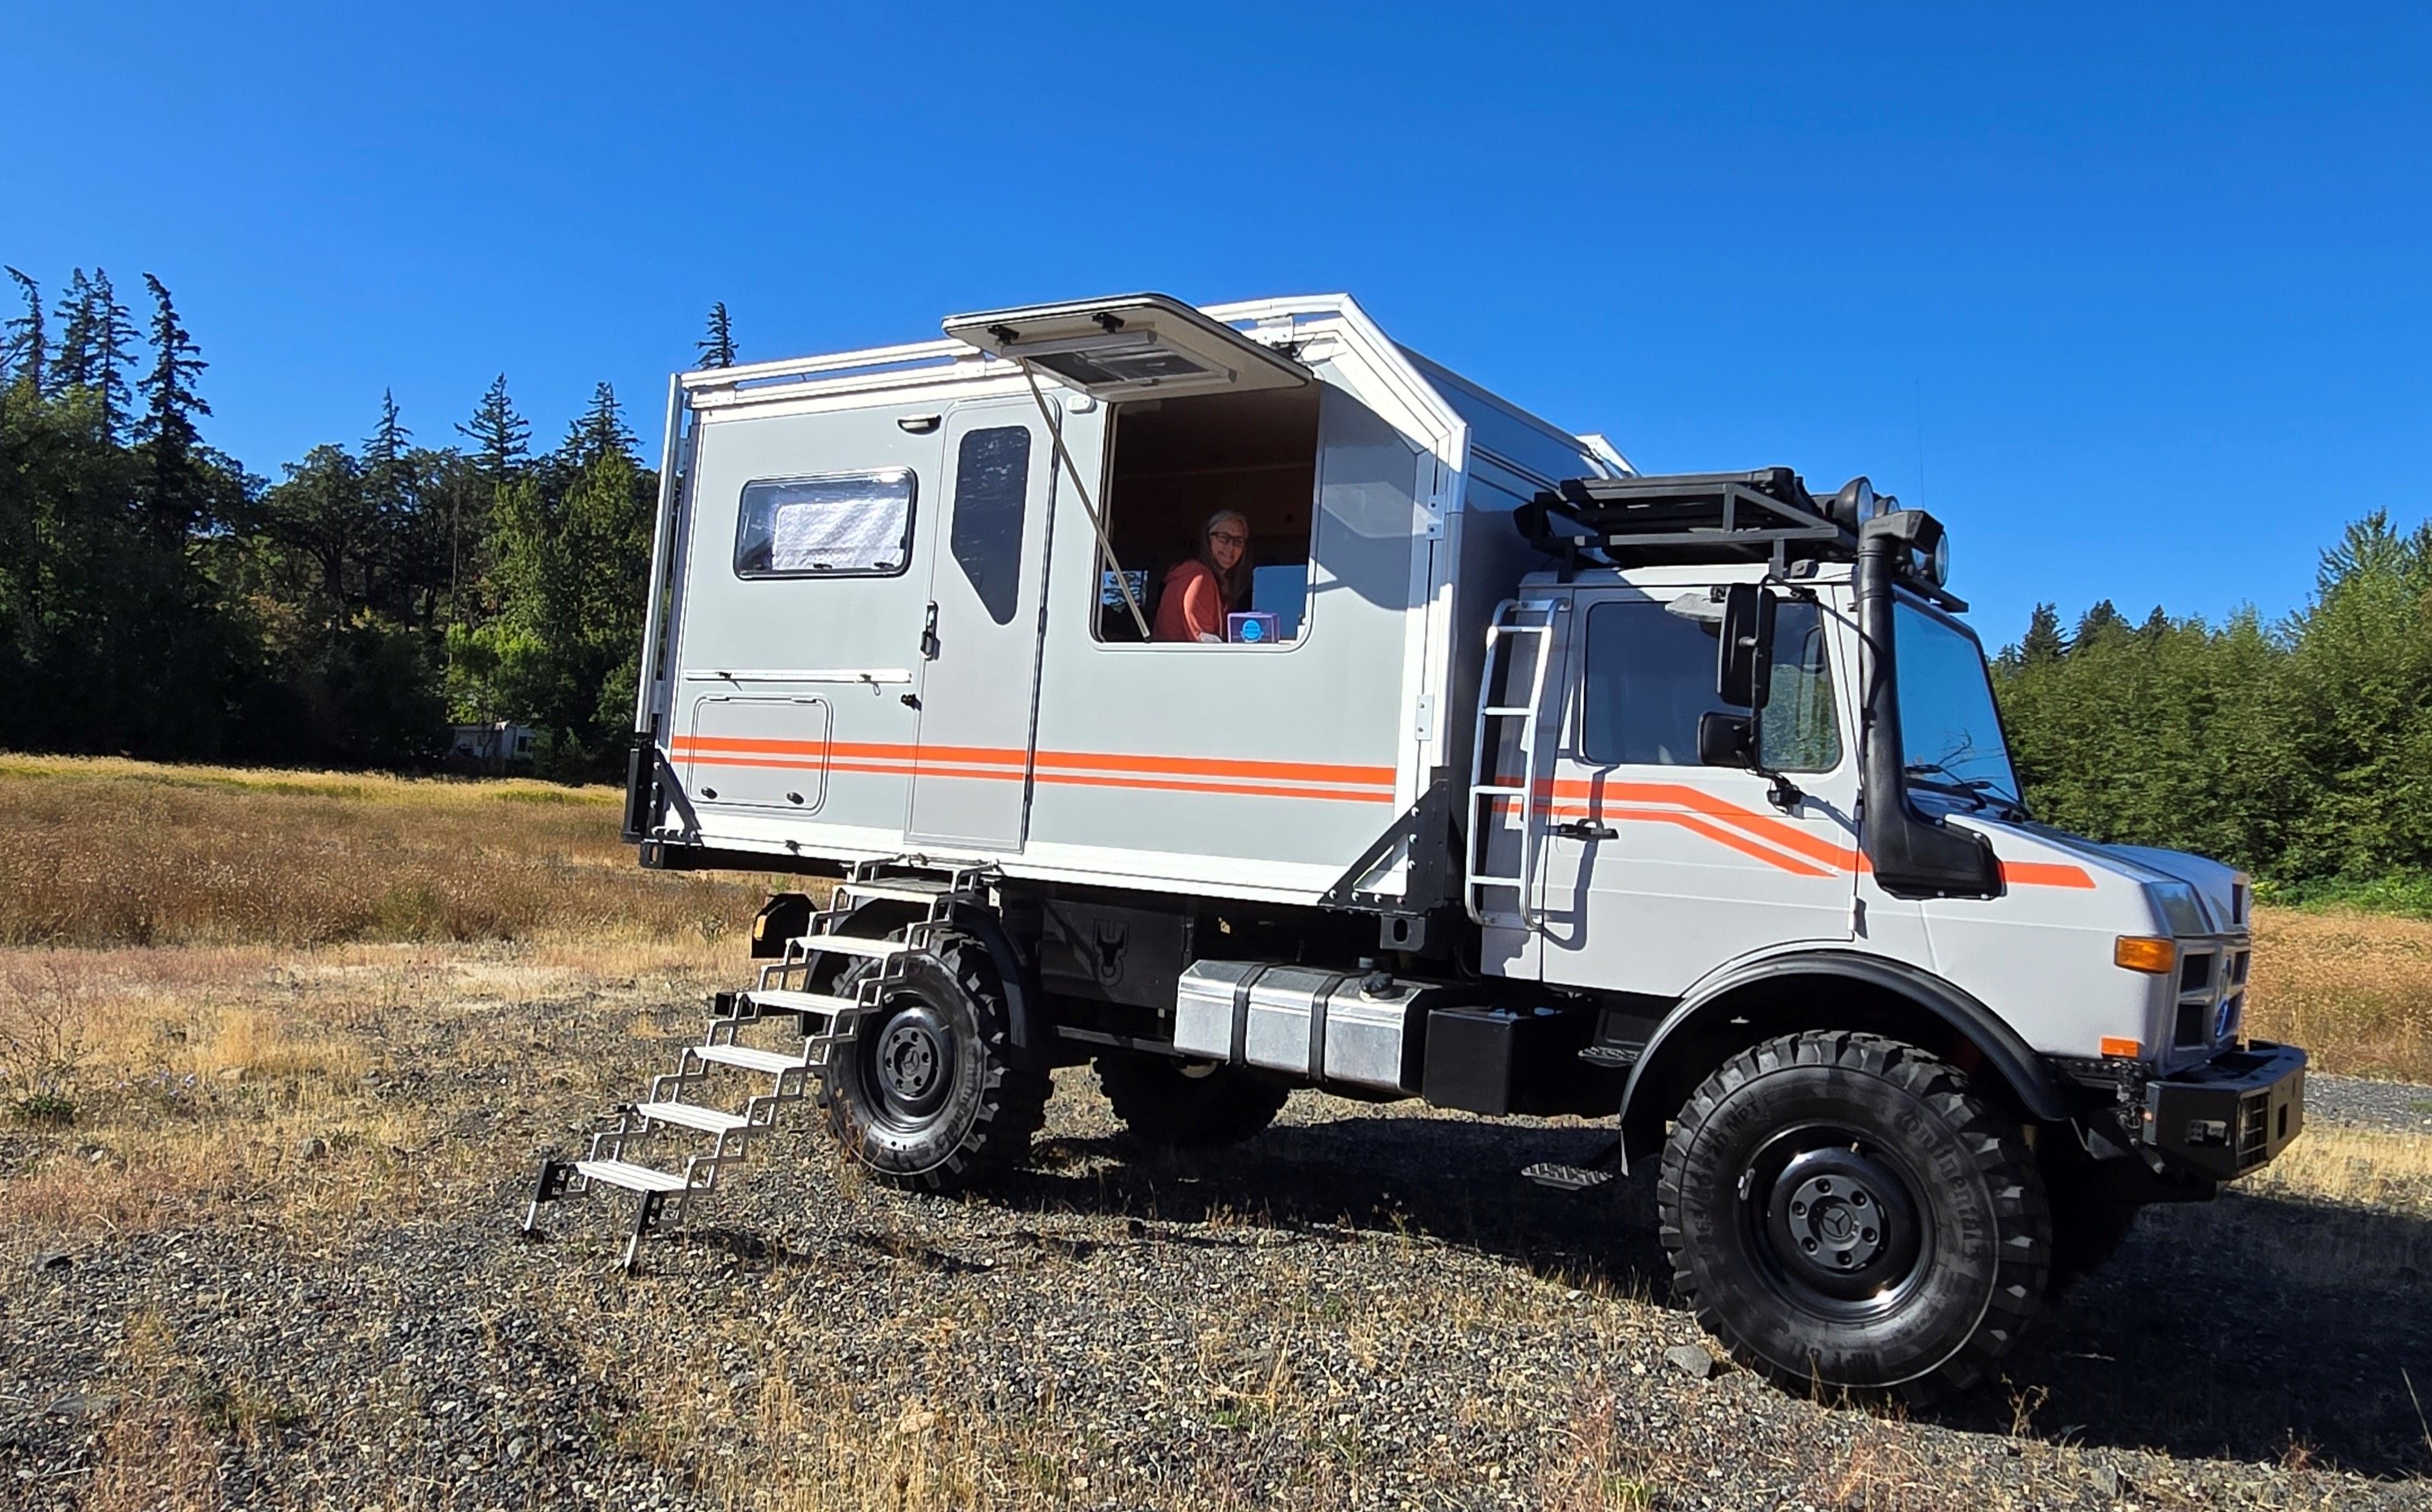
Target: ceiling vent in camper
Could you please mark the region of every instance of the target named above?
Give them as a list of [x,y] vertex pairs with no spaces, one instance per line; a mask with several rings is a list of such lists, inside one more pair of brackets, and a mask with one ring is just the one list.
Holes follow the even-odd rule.
[[1073,386],[1108,400],[1299,386],[1311,381],[1310,373],[1295,362],[1168,296],[1141,294],[958,315],[944,321],[945,333],[998,357],[1025,360]]

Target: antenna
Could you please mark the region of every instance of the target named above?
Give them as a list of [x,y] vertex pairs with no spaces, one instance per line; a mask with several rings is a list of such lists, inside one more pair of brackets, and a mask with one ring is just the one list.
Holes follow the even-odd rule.
[[1925,449],[1922,419],[1921,376],[1913,376],[1914,386],[1918,475],[1917,492],[1918,503],[1922,505],[1925,500]]

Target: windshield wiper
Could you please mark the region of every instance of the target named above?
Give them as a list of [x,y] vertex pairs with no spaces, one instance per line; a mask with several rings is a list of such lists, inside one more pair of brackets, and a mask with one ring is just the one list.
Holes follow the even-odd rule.
[[2018,800],[1990,778],[1965,778],[1939,762],[1914,762],[1903,767],[1904,774],[1913,779],[1937,774],[1950,780],[1946,782],[1914,781],[1916,787],[1968,800],[1979,812],[1990,807],[1986,794],[1998,799],[2003,811],[2023,816],[2023,810]]

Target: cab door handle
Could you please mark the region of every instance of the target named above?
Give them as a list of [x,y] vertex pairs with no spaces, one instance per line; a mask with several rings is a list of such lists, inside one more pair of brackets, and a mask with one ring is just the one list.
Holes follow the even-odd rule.
[[1615,828],[1594,820],[1571,820],[1552,825],[1552,834],[1585,841],[1598,841],[1615,839],[1618,833]]

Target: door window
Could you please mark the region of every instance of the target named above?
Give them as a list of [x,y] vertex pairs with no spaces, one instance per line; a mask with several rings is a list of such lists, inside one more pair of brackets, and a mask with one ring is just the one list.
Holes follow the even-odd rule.
[[950,537],[951,553],[995,624],[1010,623],[1020,597],[1020,571],[1032,434],[1026,424],[971,431],[963,436],[957,453]]
[[[1581,759],[1598,765],[1697,766],[1697,725],[1707,711],[1733,712],[1714,691],[1720,631],[1719,619],[1683,616],[1663,601],[1640,600],[1596,603],[1588,615],[1580,744]],[[1840,744],[1819,605],[1787,599],[1778,605],[1772,667],[1763,716],[1764,758],[1773,770],[1806,773],[1829,771],[1840,763]]]

